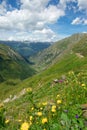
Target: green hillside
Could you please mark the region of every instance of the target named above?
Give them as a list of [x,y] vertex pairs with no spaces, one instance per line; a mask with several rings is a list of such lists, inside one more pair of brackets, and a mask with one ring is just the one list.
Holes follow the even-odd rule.
[[9,47],[3,44],[0,44],[0,81],[4,81],[10,79],[15,79],[19,78],[20,79],[24,79],[28,77],[33,75],[35,71],[30,67],[29,63],[25,61],[25,59]]
[[[37,70],[43,70],[50,66],[51,65],[57,62],[59,61],[57,60],[60,60],[62,56],[69,52],[71,52],[69,51],[73,49],[72,48],[74,45],[75,44],[81,40],[82,38],[82,42],[84,38],[84,41],[86,37],[87,39],[87,34],[75,34],[69,37],[59,41],[52,45],[48,48],[40,52],[36,55],[32,57],[31,56],[31,61],[32,61],[36,64],[33,66],[37,68]],[[77,47],[78,49],[78,44]]]
[[[7,130],[11,129],[12,130],[43,130],[87,130],[86,124],[87,122],[87,116],[86,114],[87,110],[85,107],[86,111],[82,110],[83,104],[87,105],[87,56],[86,51],[87,53],[86,47],[87,49],[87,36],[82,36],[78,38],[79,40],[72,39],[77,42],[71,43],[73,44],[67,47],[69,48],[62,52],[61,54],[61,58],[57,56],[54,60],[55,64],[51,64],[51,66],[42,72],[30,78],[26,79],[22,82],[16,85],[15,86],[12,90],[10,89],[8,90],[6,95],[0,94],[1,101],[2,103],[7,101],[5,99],[9,98],[9,100],[4,106],[0,107],[1,111],[1,122],[0,124],[1,130]],[[3,91],[3,86],[11,87],[5,83],[3,83],[2,85],[1,83],[3,93],[6,92],[5,87]],[[77,38],[77,35],[72,36]],[[5,114],[3,111],[5,107]],[[65,43],[68,44],[68,41]]]
[[87,56],[87,35],[84,35],[82,39],[74,46],[73,50],[77,53],[79,53],[84,56]]

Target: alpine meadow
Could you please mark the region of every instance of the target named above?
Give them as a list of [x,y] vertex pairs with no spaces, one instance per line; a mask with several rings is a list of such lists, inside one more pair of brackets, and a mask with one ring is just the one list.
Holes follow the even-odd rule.
[[0,0],[0,130],[87,130],[87,1],[85,0],[31,0]]

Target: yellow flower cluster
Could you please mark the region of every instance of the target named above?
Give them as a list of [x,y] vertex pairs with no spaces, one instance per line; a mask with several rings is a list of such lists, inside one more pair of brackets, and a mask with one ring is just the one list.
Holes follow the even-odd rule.
[[74,73],[75,72],[71,71],[67,74],[72,75],[74,75]]
[[23,120],[19,119],[18,122],[21,122]]
[[30,87],[25,90],[29,93],[33,92],[32,91],[32,87],[31,89]]
[[59,94],[55,97],[59,98],[61,96]]
[[61,104],[62,102],[62,100],[57,100],[57,104]]
[[[71,103],[71,99],[69,99],[69,96],[72,96],[72,97],[75,96],[74,89],[73,86],[75,86],[76,83],[76,86],[77,87],[76,90],[78,90],[78,92],[80,93],[80,92],[83,92],[81,94],[83,94],[83,97],[82,97],[84,100],[85,94],[84,94],[85,90],[84,89],[87,89],[87,85],[86,85],[86,82],[83,81],[82,83],[82,80],[79,82],[79,80],[76,79],[75,81],[73,79],[74,78],[74,75],[71,75],[69,76],[69,81],[67,80],[69,84],[68,85],[67,84],[65,84],[65,87],[63,93],[62,90],[60,90],[60,93],[59,92],[56,95],[54,94],[54,95],[51,95],[51,97],[50,98],[48,97],[48,99],[46,99],[46,100],[44,99],[44,101],[41,102],[41,101],[38,100],[38,98],[36,97],[36,94],[34,95],[34,100],[35,100],[35,98],[36,98],[36,101],[35,102],[33,102],[30,99],[29,104],[28,103],[26,111],[23,109],[24,111],[22,111],[24,113],[24,112],[27,112],[25,113],[25,119],[24,119],[24,115],[22,116],[19,114],[19,117],[18,118],[20,119],[23,118],[22,120],[18,120],[19,121],[19,124],[18,125],[20,125],[21,122],[20,130],[29,130],[29,129],[42,129],[45,130],[49,128],[49,130],[51,125],[52,125],[52,123],[54,123],[53,125],[55,126],[55,123],[58,122],[57,120],[59,120],[59,123],[60,123],[61,120],[60,121],[61,113],[62,111],[64,111],[66,115],[68,110],[64,108],[68,108],[69,104],[68,104],[68,101],[70,104],[73,104]],[[29,98],[28,98],[29,99],[29,98],[32,98],[32,96],[30,97],[30,95],[32,95],[32,93],[30,95],[29,94],[30,92],[32,92],[32,88],[28,88],[26,89],[27,91],[26,92],[27,92],[27,96],[29,95]],[[66,95],[66,91],[68,86],[69,87],[69,92],[71,90],[71,95],[69,95],[68,91]],[[5,121],[6,124],[11,124],[11,120],[10,120],[10,123],[9,123],[9,120],[7,120]],[[62,127],[60,129],[62,129],[64,127],[61,124],[58,124],[59,125],[59,127]],[[75,95],[78,96],[77,99],[80,99],[81,98],[81,95]],[[0,104],[0,109],[3,109],[1,108],[4,105]],[[71,71],[70,74],[74,74],[74,72]],[[63,100],[63,98],[68,100]],[[25,120],[25,122],[22,122],[23,120]],[[61,84],[58,85],[61,87]],[[81,89],[79,89],[79,86]],[[70,76],[72,76],[71,78]],[[75,83],[73,84],[73,82]],[[70,88],[69,86],[71,86]],[[32,102],[30,103],[30,101]],[[71,105],[71,107],[73,106]],[[21,118],[19,118],[20,116]],[[26,120],[27,118],[28,120]],[[56,129],[55,127],[54,129]],[[34,94],[34,91],[33,94]],[[62,94],[59,94],[62,93]],[[69,111],[72,112],[72,111]],[[40,102],[38,103],[38,102]],[[28,105],[30,105],[28,106]],[[71,114],[73,114],[71,113]],[[31,125],[33,125],[31,126]],[[36,127],[38,127],[36,128]],[[68,78],[67,79],[68,79]],[[71,82],[70,82],[71,81]],[[65,83],[65,82],[64,82]],[[64,86],[64,85],[63,85]],[[78,87],[77,86],[78,86]],[[68,96],[69,95],[69,96]],[[27,101],[27,100],[26,100]],[[16,121],[16,120],[15,121]],[[8,125],[9,126],[9,125]],[[17,127],[18,127],[18,126]]]
[[48,119],[46,117],[42,119],[42,124],[44,124],[48,122]]
[[47,102],[43,102],[42,105],[45,106],[47,105]]
[[31,109],[33,112],[34,108],[34,107],[32,107]]
[[56,105],[53,105],[51,110],[52,112],[56,112]]
[[32,121],[33,119],[32,115],[31,117],[30,115],[29,120]]
[[21,129],[19,130],[28,130],[30,128],[30,124],[26,122],[25,122],[21,125]]
[[5,124],[8,124],[10,121],[8,118],[5,122]]
[[85,84],[81,84],[82,88],[83,87],[87,86]]
[[39,116],[42,116],[42,112],[37,112],[38,117]]
[[40,109],[41,110],[43,110],[42,106]]

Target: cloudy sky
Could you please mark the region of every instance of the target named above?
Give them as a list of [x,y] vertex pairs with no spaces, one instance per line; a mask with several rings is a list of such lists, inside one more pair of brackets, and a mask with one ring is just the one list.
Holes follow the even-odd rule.
[[70,35],[74,33],[83,32],[87,32],[87,0],[0,0],[0,40],[20,40],[39,41],[56,41],[60,39]]

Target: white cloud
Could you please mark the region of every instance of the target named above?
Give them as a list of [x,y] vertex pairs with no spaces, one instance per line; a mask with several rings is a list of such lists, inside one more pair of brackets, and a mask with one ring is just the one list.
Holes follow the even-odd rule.
[[[41,41],[44,41],[44,39],[47,39],[47,41],[51,41],[54,40],[55,37],[55,33],[51,29],[46,29],[45,27],[43,30],[36,30],[33,32],[33,36],[36,37],[37,39]],[[40,37],[39,37],[40,36]],[[38,38],[39,38],[39,39]]]
[[10,41],[14,40],[14,38],[15,37],[11,36],[9,37],[8,38],[9,42]]
[[77,17],[77,18],[74,19],[71,24],[74,25],[82,24],[83,25],[87,25],[87,19]]
[[[7,31],[4,35],[4,31],[2,30],[3,31],[0,30],[1,35],[2,33],[2,37],[3,39],[1,40],[7,40],[5,39],[10,40],[14,40],[14,39],[19,41],[24,40],[35,41],[33,42],[38,41],[36,42],[41,41],[39,42],[44,41],[42,42],[49,41],[47,42],[55,41],[61,38],[63,36],[56,35],[55,32],[54,33],[51,29],[47,28],[45,28],[41,30],[37,30],[29,32],[23,31],[19,32],[17,31],[13,32]],[[9,34],[10,32],[10,36]]]
[[78,17],[74,19],[71,24],[76,25],[83,23],[82,22],[82,20]]
[[[46,25],[44,24],[51,23],[55,23],[60,17],[64,15],[64,10],[63,12],[60,8],[59,10],[56,6],[50,6],[47,8],[45,8],[39,12],[37,11],[39,10],[32,10],[32,11],[29,9],[24,9],[18,10],[16,9],[12,11],[8,11],[5,15],[1,16],[0,17],[0,27],[3,29],[8,29],[9,26],[9,29],[13,29],[24,30],[28,29],[29,30],[34,30],[40,28],[38,29],[42,28],[41,29]],[[29,0],[25,0],[27,1]]]
[[45,23],[55,23],[60,17],[65,15],[64,11],[60,9],[59,9],[55,6],[51,6],[53,5],[50,6],[43,11],[41,12],[40,17],[44,22]]
[[47,5],[50,0],[20,0],[22,5],[21,8],[23,9],[27,9],[35,11],[40,11],[44,9],[44,7],[45,9]]
[[[71,2],[76,2],[76,0],[60,0],[59,5],[61,8],[66,9],[67,8],[67,4]],[[69,4],[69,6],[70,6],[70,5]]]
[[[79,7],[76,9],[76,5],[75,6],[73,4],[72,9],[74,9],[76,11],[76,10],[79,11],[79,10],[84,10],[87,13],[87,0],[60,0],[60,5],[64,8],[66,9],[67,8],[67,3],[70,3],[70,2],[73,3],[73,2],[77,4],[77,7]],[[70,4],[68,5],[68,8],[70,8]],[[79,8],[79,9],[78,9]]]
[[44,41],[42,42],[47,41],[49,41],[50,42],[55,40],[56,35],[52,30],[48,28],[45,28],[41,30],[37,30],[29,32],[23,32],[15,33],[14,37],[10,36],[12,37],[9,37],[9,39],[14,39],[15,38],[20,41],[21,39],[25,40],[34,41]]
[[6,12],[6,2],[4,0],[0,5],[0,15],[4,15]]
[[87,25],[87,19],[84,19],[84,25]]
[[11,34],[8,38],[8,40],[14,40],[15,39],[19,41],[24,40],[28,40],[32,42],[32,41],[35,42],[39,42],[37,41],[42,42],[46,42],[44,41],[50,42],[59,40],[67,36],[63,35],[55,34],[56,33],[51,30],[52,29],[46,28],[45,28],[41,30],[37,30],[30,32],[17,32],[13,34]]
[[[87,17],[87,0],[74,0],[77,2],[78,10],[79,11],[83,11],[84,9],[85,13],[85,17],[86,15]],[[87,25],[87,21],[86,17],[85,18],[83,17],[84,18],[78,17],[74,19],[71,24],[76,25],[80,24],[85,25]]]
[[87,0],[77,0],[78,2],[78,6],[80,10],[84,10],[87,11]]
[[[8,35],[9,37],[9,39],[29,39],[29,38],[33,40],[33,39],[40,40],[53,40],[57,38],[58,38],[58,36],[53,30],[48,27],[49,24],[53,24],[57,22],[60,18],[64,16],[66,12],[67,4],[70,2],[78,2],[79,9],[85,9],[86,11],[87,4],[83,4],[84,2],[87,3],[86,0],[60,0],[58,4],[59,5],[54,5],[50,4],[48,7],[48,2],[49,4],[50,0],[16,0],[17,4],[17,6],[21,6],[20,7],[19,9],[11,7],[11,5],[7,5],[5,1],[6,0],[2,0],[4,1],[0,4],[0,35],[2,38],[2,30],[6,35],[7,33],[9,34],[5,37],[4,35],[3,38],[7,38]],[[82,23],[87,24],[87,20],[86,19],[82,21],[81,20],[80,18],[77,18],[73,20],[72,24],[78,24]],[[22,35],[17,35],[17,34],[21,34]],[[83,3],[81,2],[84,1]],[[6,9],[9,8],[8,10]]]
[[[31,32],[32,36],[34,31],[34,35],[36,30],[37,33],[38,30],[38,34],[34,36],[37,38],[35,39],[40,39],[36,37],[43,37],[45,41],[49,37],[49,38],[50,40],[52,37],[52,33],[54,38],[54,36],[53,31],[50,29],[46,29],[48,28],[48,24],[52,24],[56,22],[59,18],[65,15],[65,13],[63,9],[56,7],[58,6],[52,5],[47,6],[50,0],[39,0],[41,1],[35,0],[20,0],[21,4],[20,9],[15,9],[8,11],[6,11],[6,3],[4,2],[0,4],[2,5],[0,5],[5,13],[2,13],[2,15],[0,15],[0,29],[6,31],[18,31],[16,32],[20,31],[28,33],[27,35],[30,35],[31,38],[31,36],[29,32]],[[19,6],[19,2],[18,0],[18,4]],[[20,37],[24,38],[23,36]],[[48,37],[48,32],[49,34],[49,35]],[[11,38],[13,37],[11,36],[10,36]],[[14,37],[17,38],[17,37],[18,36]],[[33,35],[32,38],[34,38]],[[26,35],[25,37],[27,38]],[[28,37],[29,39],[29,36]]]

